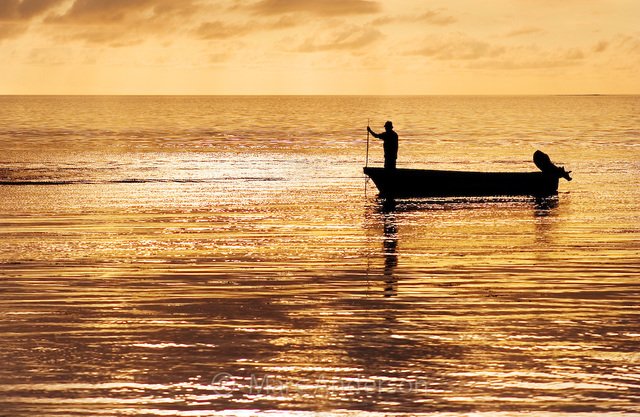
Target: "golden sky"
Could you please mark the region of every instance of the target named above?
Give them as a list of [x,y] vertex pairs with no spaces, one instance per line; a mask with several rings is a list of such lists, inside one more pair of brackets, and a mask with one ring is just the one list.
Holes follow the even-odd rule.
[[592,94],[640,94],[640,0],[228,0],[0,0],[0,94]]

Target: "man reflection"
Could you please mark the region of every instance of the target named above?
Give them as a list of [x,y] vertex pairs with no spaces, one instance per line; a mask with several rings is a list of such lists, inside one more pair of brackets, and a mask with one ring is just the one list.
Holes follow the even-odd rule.
[[397,247],[398,239],[398,233],[396,221],[394,213],[395,209],[395,202],[392,200],[385,200],[381,208],[382,210],[384,225],[384,237],[383,244],[384,266],[383,276],[384,284],[384,297],[388,297],[397,296],[397,286],[398,282],[394,275],[394,270],[398,263]]

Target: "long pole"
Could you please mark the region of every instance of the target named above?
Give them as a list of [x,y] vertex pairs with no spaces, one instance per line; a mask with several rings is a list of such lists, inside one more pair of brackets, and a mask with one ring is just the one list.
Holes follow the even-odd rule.
[[365,167],[368,167],[368,163],[369,147],[369,127],[370,121],[368,118],[367,125],[367,137],[366,154],[366,158]]

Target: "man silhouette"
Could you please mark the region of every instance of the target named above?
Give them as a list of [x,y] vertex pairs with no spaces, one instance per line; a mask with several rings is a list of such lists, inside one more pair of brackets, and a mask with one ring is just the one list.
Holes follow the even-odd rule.
[[385,132],[378,134],[372,131],[368,125],[367,128],[368,132],[372,134],[373,137],[383,140],[384,158],[385,158],[384,169],[393,170],[396,168],[396,162],[398,150],[398,137],[397,133],[393,129],[392,121],[387,121],[384,126]]

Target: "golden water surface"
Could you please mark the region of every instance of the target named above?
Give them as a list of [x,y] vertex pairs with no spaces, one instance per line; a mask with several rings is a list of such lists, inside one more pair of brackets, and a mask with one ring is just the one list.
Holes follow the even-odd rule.
[[[3,415],[249,415],[265,413],[398,414],[559,415],[573,413],[612,415],[640,413],[640,115],[640,97],[0,97],[0,296],[0,403]],[[536,170],[529,159],[536,148],[573,171],[574,182],[561,181],[559,195],[545,199],[500,197],[381,201],[360,171],[365,158],[367,117],[376,131],[391,118],[400,136],[400,167],[519,171]],[[381,145],[371,140],[370,165],[381,165]]]

